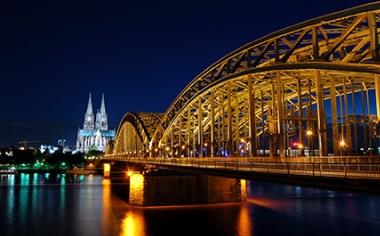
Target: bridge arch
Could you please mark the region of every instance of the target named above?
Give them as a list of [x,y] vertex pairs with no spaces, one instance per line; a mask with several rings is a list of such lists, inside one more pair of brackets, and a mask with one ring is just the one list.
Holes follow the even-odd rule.
[[[285,156],[289,143],[288,136],[295,136],[300,144],[300,155],[304,155],[304,147],[314,141],[320,155],[327,155],[330,151],[337,155],[343,147],[347,150],[352,149],[355,142],[357,152],[358,137],[353,137],[351,126],[362,125],[368,134],[380,117],[379,52],[379,23],[380,3],[372,3],[309,20],[273,33],[247,44],[222,58],[198,75],[177,97],[169,107],[161,121],[162,130],[156,130],[153,136],[153,142],[163,156],[189,156],[262,155],[267,147],[271,156],[277,155]],[[371,117],[369,95],[375,88],[377,118]],[[357,103],[357,95],[351,95],[360,92],[363,112],[349,110],[350,103]],[[331,136],[334,141],[329,152],[327,141],[328,129],[331,129]],[[326,113],[331,113],[331,127],[327,128]],[[306,137],[306,132],[313,133],[313,137]],[[359,116],[364,123],[358,123]],[[372,141],[367,139],[367,146]],[[328,112],[326,107],[331,107]]]
[[122,153],[127,154],[133,156],[145,156],[149,155],[149,147],[153,133],[159,127],[161,120],[161,114],[157,113],[139,112],[141,113],[127,112],[123,117],[121,121],[117,130],[116,139],[115,143],[112,149],[112,153]]
[[[285,157],[292,155],[292,151],[298,155],[315,155],[324,156],[332,153],[336,155],[371,154],[373,144],[376,140],[377,123],[380,119],[380,48],[379,44],[380,2],[375,2],[315,18],[275,32],[245,45],[228,54],[207,68],[185,87],[172,103],[164,114],[160,115],[153,113],[126,113],[120,124],[113,150],[114,154],[124,153],[128,156],[153,156],[176,157],[229,156],[259,156],[264,155]],[[362,146],[364,153],[358,153]]]

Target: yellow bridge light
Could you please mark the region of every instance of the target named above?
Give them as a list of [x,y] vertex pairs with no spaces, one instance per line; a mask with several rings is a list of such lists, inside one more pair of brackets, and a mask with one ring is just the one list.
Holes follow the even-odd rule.
[[312,136],[313,135],[313,131],[311,130],[307,130],[306,133],[307,136]]
[[345,141],[343,138],[339,143],[340,148],[341,147],[345,147],[346,145]]

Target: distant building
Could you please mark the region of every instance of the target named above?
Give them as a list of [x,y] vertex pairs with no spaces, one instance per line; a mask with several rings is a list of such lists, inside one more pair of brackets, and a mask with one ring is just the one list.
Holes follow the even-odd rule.
[[97,110],[96,119],[93,112],[91,92],[89,96],[88,104],[84,119],[83,129],[78,130],[76,146],[77,151],[86,152],[92,150],[105,151],[106,146],[109,140],[113,140],[115,136],[115,130],[108,130],[108,120],[106,111],[105,106],[104,93],[102,97],[100,110]]

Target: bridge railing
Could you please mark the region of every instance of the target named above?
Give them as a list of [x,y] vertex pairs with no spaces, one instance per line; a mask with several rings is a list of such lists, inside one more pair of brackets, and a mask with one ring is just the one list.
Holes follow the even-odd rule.
[[[322,157],[289,157],[283,158],[275,157],[269,158],[271,157],[200,157],[153,157],[153,159],[186,160],[198,160],[202,161],[215,160],[219,160],[237,162],[235,161],[244,162],[252,162],[289,163],[334,163],[357,164],[355,163],[369,164],[380,163],[380,156],[324,156]],[[104,156],[109,159],[115,158],[130,159],[137,158],[152,159],[147,157],[136,157],[125,154],[112,154]]]
[[172,166],[192,168],[199,168],[229,171],[250,172],[256,172],[278,174],[301,175],[324,176],[351,178],[380,178],[380,163],[378,157],[368,157],[358,161],[356,158],[347,157],[341,158],[342,157],[315,158],[304,161],[299,158],[292,160],[292,157],[287,161],[280,160],[273,161],[266,158],[266,161],[260,158],[157,158],[143,158],[129,157],[122,155],[117,156],[105,156],[105,159],[109,159],[113,160],[167,166]]

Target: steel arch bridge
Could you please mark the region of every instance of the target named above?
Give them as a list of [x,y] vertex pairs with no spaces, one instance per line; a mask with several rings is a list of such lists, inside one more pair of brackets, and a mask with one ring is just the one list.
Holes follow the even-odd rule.
[[149,143],[151,143],[152,137],[155,131],[160,125],[162,115],[158,113],[151,113],[143,112],[139,113],[127,112],[123,117],[121,121],[117,130],[116,139],[115,143],[110,143],[106,151],[107,154],[114,153],[121,153],[139,155],[144,155],[149,148]]
[[[207,68],[185,87],[162,116],[151,113],[127,113],[120,123],[114,148],[110,148],[108,154],[117,155],[123,153],[131,156],[170,157],[267,156],[313,155],[325,156],[331,153],[338,155],[357,155],[361,144],[369,151],[376,140],[377,123],[380,119],[380,55],[379,46],[380,2],[375,2],[312,19],[275,32],[245,45],[228,54]],[[376,104],[376,115],[371,115],[371,104]]]

